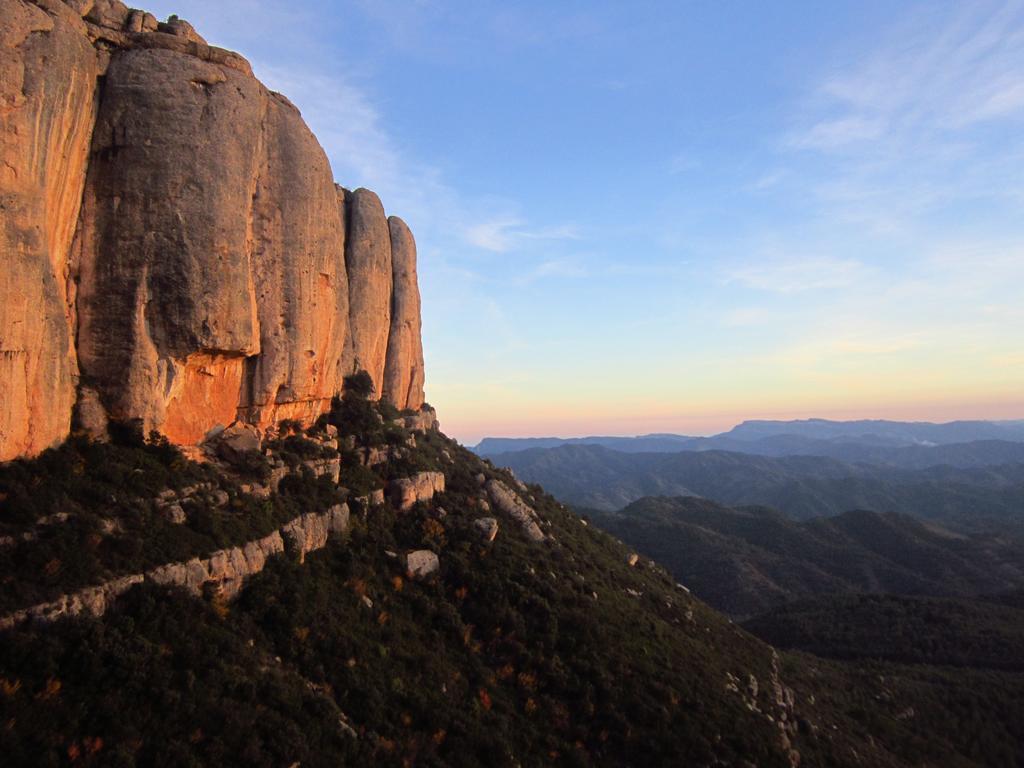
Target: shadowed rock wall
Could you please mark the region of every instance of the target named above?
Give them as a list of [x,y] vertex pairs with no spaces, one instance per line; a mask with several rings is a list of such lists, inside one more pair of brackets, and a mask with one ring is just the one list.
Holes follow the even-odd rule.
[[413,237],[401,220],[387,217],[378,197],[366,189],[349,192],[334,184],[327,157],[293,105],[258,82],[241,56],[207,45],[188,24],[173,17],[165,23],[113,0],[0,0],[0,258],[0,460],[37,453],[68,435],[76,402],[82,427],[101,431],[105,419],[138,420],[181,444],[199,443],[213,427],[241,420],[263,427],[289,417],[309,423],[325,410],[349,373],[365,368],[382,395],[400,408],[418,409],[424,402],[420,312]]

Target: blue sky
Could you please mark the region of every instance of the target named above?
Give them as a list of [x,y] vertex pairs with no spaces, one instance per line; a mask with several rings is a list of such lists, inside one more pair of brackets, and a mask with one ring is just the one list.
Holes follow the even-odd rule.
[[418,1],[316,2],[159,0],[148,5],[161,18],[173,12],[191,21],[211,43],[242,51],[263,81],[296,103],[326,149],[339,184],[377,190],[388,210],[408,220],[419,244],[428,394],[448,432],[469,443],[484,435],[715,432],[745,418],[876,417],[930,419],[1024,417],[1024,6],[1021,2],[517,3]]

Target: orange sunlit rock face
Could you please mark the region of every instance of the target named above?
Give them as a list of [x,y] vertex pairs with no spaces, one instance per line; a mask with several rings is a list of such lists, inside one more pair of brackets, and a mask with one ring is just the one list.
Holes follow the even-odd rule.
[[418,289],[415,284],[415,250],[407,229],[398,233],[400,264],[392,266],[392,230],[378,197],[367,190],[346,191],[334,184],[327,157],[293,105],[255,80],[244,58],[207,45],[184,21],[133,28],[139,17],[115,0],[101,4],[0,0],[0,125],[4,131],[0,169],[4,270],[0,270],[0,460],[37,453],[68,435],[76,400],[87,393],[90,423],[134,419],[182,444],[196,444],[213,428],[239,418],[264,427],[286,417],[309,422],[325,411],[348,373],[369,370],[376,389],[401,409],[423,402]]
[[162,426],[163,433],[173,442],[181,444],[194,444],[200,442],[211,428],[211,423],[227,426],[235,420],[243,378],[244,358],[213,355],[199,353],[189,357],[181,368],[176,372],[173,393],[167,404],[165,421]]
[[99,62],[81,19],[58,3],[57,19],[34,5],[6,0],[0,6],[0,254],[3,266],[0,270],[0,461],[35,453],[60,441],[67,434],[75,392],[76,361],[73,345],[73,309],[68,300],[69,257],[81,201],[94,114],[94,99]]

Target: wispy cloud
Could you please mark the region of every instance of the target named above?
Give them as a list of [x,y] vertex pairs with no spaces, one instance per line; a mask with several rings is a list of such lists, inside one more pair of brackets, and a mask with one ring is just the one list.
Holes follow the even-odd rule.
[[910,16],[894,28],[891,38],[854,66],[829,76],[819,87],[819,106],[830,115],[826,120],[815,120],[805,133],[809,146],[816,146],[813,136],[834,140],[831,144],[885,137],[901,140],[920,133],[935,134],[959,130],[983,121],[1017,115],[1024,113],[1024,89],[1019,82],[1024,70],[1024,5],[1018,0],[997,3],[982,1],[954,6],[954,14],[944,16],[930,7]]
[[726,271],[725,280],[729,283],[738,283],[757,290],[786,294],[847,287],[863,277],[868,270],[864,264],[854,259],[845,259],[828,256],[774,258],[731,268]]
[[780,143],[784,152],[815,156],[815,164],[806,169],[805,184],[824,211],[842,221],[885,232],[912,227],[919,219],[963,201],[995,201],[1002,205],[1019,205],[1024,162],[1024,3],[983,1],[952,5],[953,11],[922,7],[894,26],[890,35],[865,54],[861,49],[848,63],[838,62],[819,83]]
[[577,229],[572,223],[531,229],[526,221],[517,216],[500,215],[495,218],[475,223],[464,230],[464,235],[467,242],[479,248],[498,253],[508,252],[522,245],[524,241],[539,241],[576,240],[581,238]]
[[886,132],[886,122],[879,118],[870,118],[858,115],[822,120],[790,138],[791,145],[797,148],[828,150],[844,147],[848,145],[878,139]]

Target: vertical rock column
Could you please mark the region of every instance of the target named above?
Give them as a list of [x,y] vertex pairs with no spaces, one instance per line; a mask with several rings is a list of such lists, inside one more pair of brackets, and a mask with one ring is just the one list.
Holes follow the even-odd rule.
[[73,295],[69,295],[70,252],[81,199],[95,110],[98,57],[85,34],[85,24],[65,4],[53,3],[50,12],[18,0],[0,0],[0,461],[36,453],[61,441],[69,431],[77,371],[73,327]]
[[421,335],[421,308],[416,269],[416,246],[411,232],[403,220],[393,216],[388,219],[391,245],[393,288],[390,325],[382,396],[400,409],[418,409],[423,403],[424,368]]
[[374,397],[379,398],[383,390],[385,365],[391,324],[392,278],[391,242],[388,222],[382,205],[376,194],[366,189],[361,188],[346,196],[348,228],[345,253],[350,293],[350,331],[352,339],[355,370],[367,370],[374,384]]
[[261,351],[251,270],[251,207],[261,148],[265,93],[256,80],[244,73],[166,49],[135,49],[116,52],[110,63],[95,130],[80,233],[79,352],[83,385],[94,388],[113,419],[142,419],[145,429],[160,428],[174,443],[197,443],[213,424],[230,424],[236,416],[245,358]]
[[344,354],[349,327],[349,284],[345,263],[345,228],[328,159],[296,108],[279,95],[269,94],[265,123],[265,160],[256,188],[252,233],[254,238],[253,275],[260,332],[260,355],[249,363],[254,368],[240,416],[263,427],[284,419],[297,419],[308,424],[329,407],[331,398],[342,388]]

